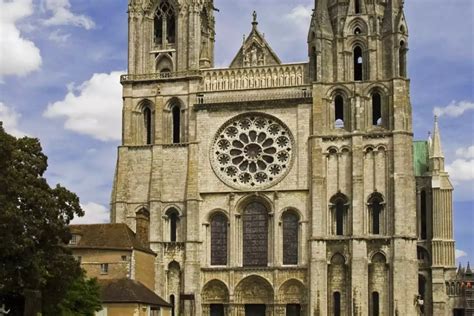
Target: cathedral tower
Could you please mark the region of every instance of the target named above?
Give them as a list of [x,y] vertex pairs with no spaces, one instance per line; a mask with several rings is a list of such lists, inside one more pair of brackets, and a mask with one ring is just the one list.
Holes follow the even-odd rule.
[[[403,3],[397,0],[385,1],[353,0],[347,1],[317,0],[309,32],[310,71],[313,81],[313,134],[311,138],[312,171],[311,196],[312,211],[311,240],[311,272],[312,304],[328,312],[339,310],[345,315],[372,315],[377,311],[382,314],[415,315],[415,306],[406,302],[413,302],[417,292],[416,230],[415,219],[416,211],[412,151],[411,106],[409,96],[409,82],[406,77],[406,64],[407,28],[404,20]],[[326,259],[343,254],[344,281],[332,273],[339,263]],[[321,289],[321,284],[327,284],[327,288]]]
[[[412,117],[407,70],[408,31],[404,16],[402,0],[316,0],[308,35],[308,62],[284,64],[264,36],[255,13],[249,24],[249,32],[228,68],[214,69],[214,8],[212,0],[129,0],[129,71],[120,78],[123,86],[123,141],[119,148],[111,205],[112,222],[127,223],[157,254],[155,261],[155,291],[170,302],[175,316],[231,316],[416,315],[421,309],[442,311],[444,273],[451,271],[453,249],[449,182],[444,171],[439,133],[436,127],[430,154],[425,153],[424,170],[413,159],[425,145],[413,144]],[[433,198],[433,213],[423,211],[420,195],[423,190]],[[434,257],[427,266],[417,256],[417,246]],[[419,275],[426,277],[426,294],[418,291]],[[421,304],[424,297],[435,309]]]

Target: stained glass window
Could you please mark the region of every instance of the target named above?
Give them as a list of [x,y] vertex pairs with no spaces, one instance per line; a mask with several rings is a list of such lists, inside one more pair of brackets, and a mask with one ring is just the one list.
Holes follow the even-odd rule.
[[211,265],[227,265],[227,248],[228,222],[226,216],[222,214],[217,214],[212,217],[210,226],[211,228]]
[[251,202],[245,209],[243,215],[243,266],[267,266],[268,260],[268,212],[265,206],[257,202]]

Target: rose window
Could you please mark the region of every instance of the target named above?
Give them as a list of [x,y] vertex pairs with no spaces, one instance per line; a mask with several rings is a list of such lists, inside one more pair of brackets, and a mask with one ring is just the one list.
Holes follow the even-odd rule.
[[238,116],[225,123],[218,131],[211,147],[211,163],[215,172],[223,182],[235,188],[261,188],[268,187],[277,183],[287,174],[291,166],[293,157],[292,150],[294,141],[293,137],[285,124],[275,117],[259,113],[251,113]]

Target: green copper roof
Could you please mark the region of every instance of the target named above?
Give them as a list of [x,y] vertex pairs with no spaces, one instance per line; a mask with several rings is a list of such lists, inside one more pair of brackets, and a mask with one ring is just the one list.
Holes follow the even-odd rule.
[[415,176],[420,176],[424,175],[424,173],[428,171],[429,161],[429,153],[428,142],[426,141],[415,141],[413,142],[414,150],[414,166]]

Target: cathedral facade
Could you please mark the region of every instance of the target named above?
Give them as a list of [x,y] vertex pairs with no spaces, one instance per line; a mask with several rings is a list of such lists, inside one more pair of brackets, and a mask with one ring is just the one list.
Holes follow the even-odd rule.
[[408,29],[403,9],[403,0],[316,0],[308,34],[308,62],[283,64],[259,30],[256,13],[250,26],[250,32],[228,68],[214,69],[215,20],[213,0],[129,0],[129,21],[128,74],[123,76],[123,142],[119,148],[112,198],[112,222],[128,224],[157,254],[155,261],[155,292],[173,305],[173,315],[252,316],[289,315],[452,315],[454,300],[450,299],[447,280],[455,278],[451,186],[444,164],[439,131],[436,125],[431,141],[413,142],[410,84],[407,73]]

